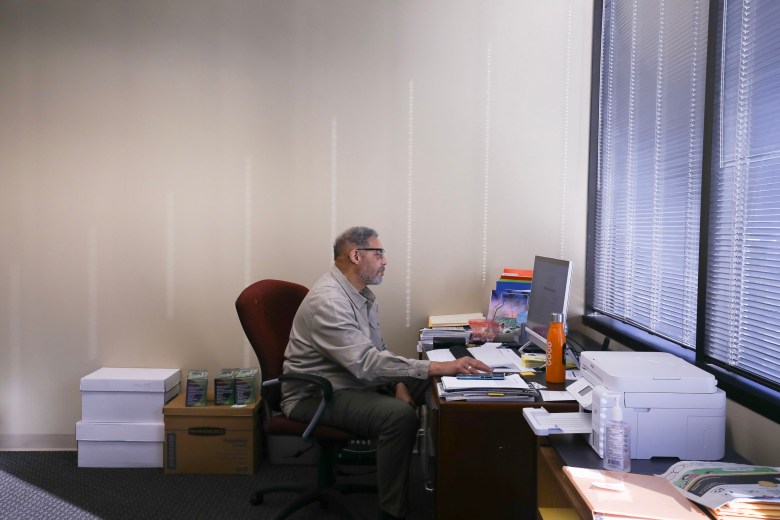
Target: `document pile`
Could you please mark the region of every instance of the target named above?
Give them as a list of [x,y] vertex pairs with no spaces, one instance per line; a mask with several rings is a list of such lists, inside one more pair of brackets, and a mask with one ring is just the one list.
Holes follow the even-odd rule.
[[536,390],[530,388],[519,374],[488,376],[483,379],[478,376],[443,376],[438,388],[440,399],[448,401],[482,401],[509,402],[532,401],[537,394]]
[[718,520],[737,518],[768,519],[780,518],[780,468],[776,467],[714,462],[682,461],[671,466],[662,476],[671,483],[686,498],[707,508],[713,517]]
[[439,328],[423,328],[420,332],[420,341],[418,345],[418,352],[424,352],[434,348],[434,342],[451,342],[454,344],[461,344],[465,345],[469,340],[471,334],[470,329],[463,327],[443,327]]
[[420,334],[420,340],[418,344],[418,352],[425,352],[434,348],[434,342],[442,342],[446,343],[451,342],[455,344],[465,344],[469,342],[471,333],[468,323],[470,319],[485,319],[481,313],[466,313],[462,314],[429,316],[428,327],[421,329]]

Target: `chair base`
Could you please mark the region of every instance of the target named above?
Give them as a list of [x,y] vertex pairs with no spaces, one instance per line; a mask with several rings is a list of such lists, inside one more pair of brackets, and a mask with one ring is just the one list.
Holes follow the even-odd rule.
[[347,494],[360,493],[376,493],[378,488],[374,485],[364,484],[351,484],[345,483],[335,485],[331,487],[323,487],[311,488],[304,486],[292,484],[284,484],[272,486],[258,490],[251,496],[250,501],[251,505],[258,505],[263,503],[265,494],[276,492],[304,492],[286,505],[270,519],[273,520],[282,520],[308,504],[319,501],[322,508],[327,509],[332,505],[336,506],[349,518],[353,520],[365,520],[363,516],[351,510],[349,505],[345,499]]

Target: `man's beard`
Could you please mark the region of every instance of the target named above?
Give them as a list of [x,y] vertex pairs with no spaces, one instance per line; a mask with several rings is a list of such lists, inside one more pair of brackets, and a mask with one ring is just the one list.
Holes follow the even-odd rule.
[[380,285],[383,279],[383,274],[384,268],[380,267],[377,271],[373,271],[368,268],[363,269],[360,274],[361,280],[367,285]]

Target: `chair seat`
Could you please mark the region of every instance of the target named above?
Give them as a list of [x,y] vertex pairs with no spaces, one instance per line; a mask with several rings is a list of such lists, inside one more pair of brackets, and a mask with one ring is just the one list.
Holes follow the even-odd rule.
[[[300,437],[306,429],[309,424],[303,422],[290,419],[283,415],[276,415],[265,421],[264,426],[266,433],[273,435],[283,435],[296,436]],[[358,436],[349,432],[333,427],[318,424],[310,434],[311,439],[337,441],[347,441],[358,438]]]

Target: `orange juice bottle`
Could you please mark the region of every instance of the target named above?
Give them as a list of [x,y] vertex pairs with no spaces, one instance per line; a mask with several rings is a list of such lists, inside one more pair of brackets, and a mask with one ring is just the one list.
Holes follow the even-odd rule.
[[545,381],[551,383],[565,383],[565,366],[564,349],[566,341],[563,324],[563,315],[559,313],[552,313],[550,321],[550,326],[547,338],[546,365]]

